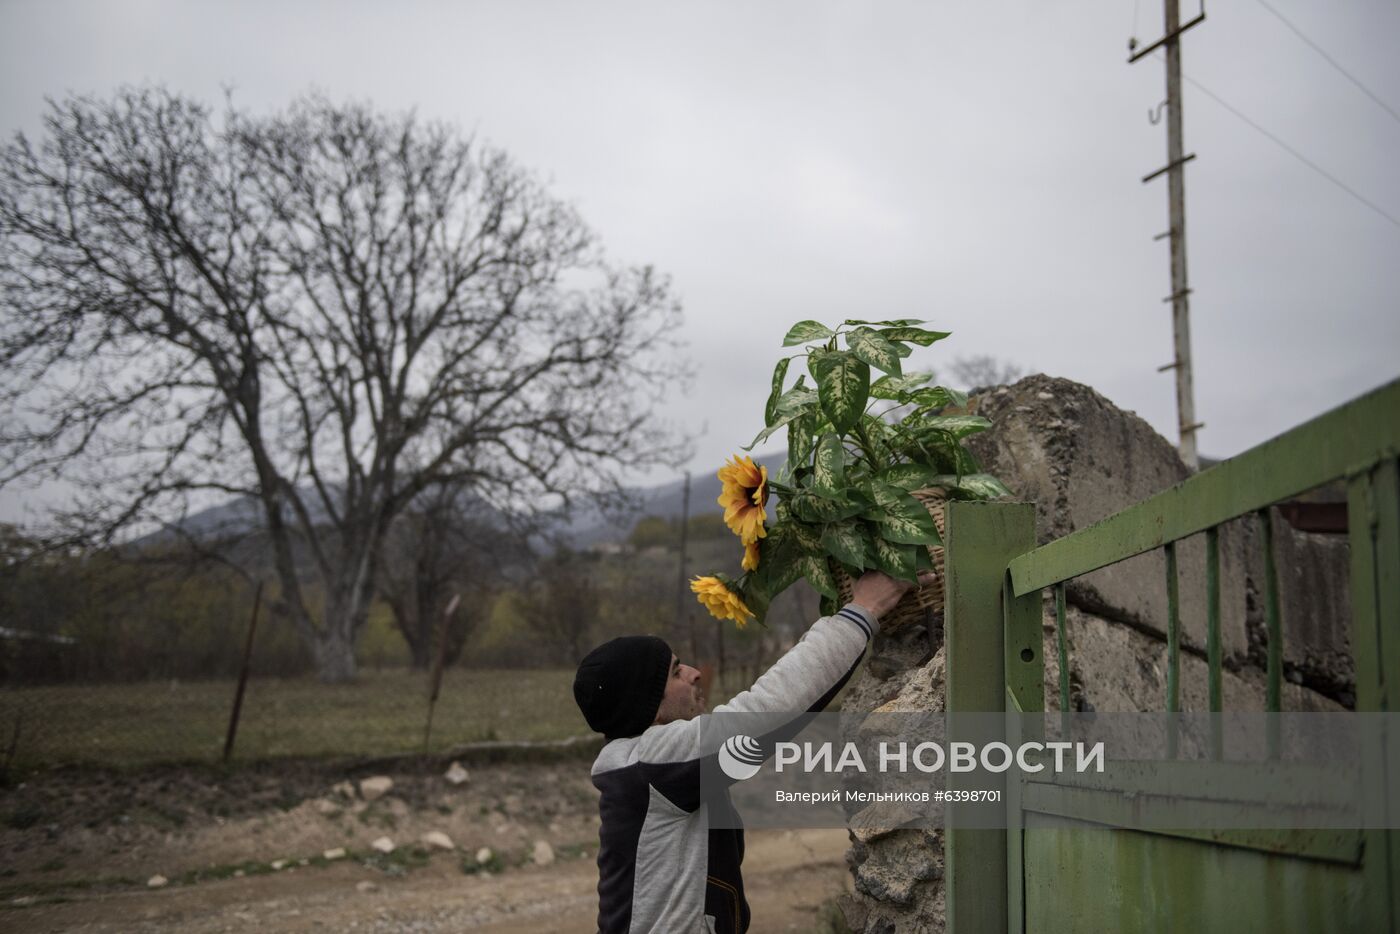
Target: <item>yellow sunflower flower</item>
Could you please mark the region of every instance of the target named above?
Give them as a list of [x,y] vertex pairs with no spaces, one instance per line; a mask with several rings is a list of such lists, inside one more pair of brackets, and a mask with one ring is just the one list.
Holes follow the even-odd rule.
[[751,571],[756,569],[759,564],[759,546],[757,541],[744,545],[744,555],[741,564],[743,571]]
[[716,473],[722,484],[722,491],[716,502],[724,508],[724,521],[747,547],[766,535],[764,524],[766,520],[765,504],[768,498],[767,472],[766,467],[755,465],[750,457],[737,455]]
[[718,577],[706,576],[693,579],[690,587],[699,601],[713,617],[719,620],[732,619],[740,629],[744,628],[754,615],[739,596],[732,591]]

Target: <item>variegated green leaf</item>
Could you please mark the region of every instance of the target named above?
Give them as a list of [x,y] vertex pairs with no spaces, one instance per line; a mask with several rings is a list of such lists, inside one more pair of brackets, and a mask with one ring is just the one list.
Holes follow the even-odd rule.
[[981,466],[970,450],[960,444],[955,450],[956,467],[954,472],[962,476],[972,475],[981,472]]
[[915,562],[916,572],[935,569],[933,560],[928,548],[923,546],[915,546]]
[[940,545],[942,541],[931,516],[924,512],[922,518],[910,515],[898,514],[891,514],[883,521],[878,524],[881,537],[892,542],[911,544]]
[[810,366],[818,385],[818,392],[822,410],[837,433],[844,434],[853,428],[862,415],[868,398],[870,367],[849,352],[834,351],[823,353],[812,358]]
[[803,522],[818,524],[839,521],[858,514],[866,508],[868,504],[848,499],[840,501],[825,499],[808,492],[804,492],[793,498],[791,505],[793,514]]
[[905,491],[911,491],[937,485],[938,472],[928,466],[909,463],[894,466],[883,471],[877,477],[878,481]]
[[794,387],[778,399],[775,404],[775,414],[780,416],[807,411],[818,403],[817,393],[811,389],[800,385]]
[[950,488],[956,488],[972,494],[980,499],[992,499],[1012,495],[1011,491],[995,476],[985,473],[972,473],[959,478],[955,475],[941,475],[935,478],[938,485]]
[[930,331],[915,327],[898,326],[879,330],[880,336],[889,341],[906,341],[918,344],[926,347],[937,341],[948,337],[951,332],[942,332]]
[[788,432],[788,459],[791,469],[795,471],[807,466],[810,462],[814,445],[816,417],[812,412],[802,415],[791,422]]
[[953,394],[943,387],[935,386],[921,388],[908,395],[908,400],[921,407],[936,408],[943,408],[955,404]]
[[818,592],[834,600],[837,596],[838,592],[835,580],[828,566],[827,559],[824,555],[804,555],[797,561],[802,574]]
[[847,564],[860,568],[866,566],[869,543],[859,520],[847,520],[826,526],[821,537],[821,544],[828,553]]
[[869,365],[894,376],[901,375],[900,356],[895,347],[875,332],[867,329],[859,329],[847,335],[847,342],[852,354]]
[[916,569],[916,554],[919,549],[917,545],[888,541],[876,534],[871,537],[871,552],[870,556],[875,567],[892,577],[917,582]]
[[788,414],[779,416],[777,420],[759,432],[750,444],[743,446],[742,450],[749,451],[766,440],[780,429],[799,416],[798,411]]
[[971,415],[932,416],[921,420],[920,428],[936,429],[949,432],[957,439],[989,429],[992,423],[986,417]]
[[791,359],[787,357],[778,361],[773,373],[771,390],[765,408],[765,426],[771,426],[776,419],[778,402],[783,395],[783,386],[785,378]]
[[845,452],[840,436],[833,432],[829,432],[822,435],[817,444],[813,464],[814,470],[810,489],[812,493],[825,498],[835,500],[843,497],[846,487],[844,469]]
[[821,532],[819,528],[799,522],[792,522],[789,526],[792,536],[793,545],[798,552],[805,554],[818,554],[822,551],[821,540]]
[[912,372],[899,376],[883,376],[876,380],[870,388],[870,396],[875,398],[886,399],[904,402],[909,400],[903,396],[934,377],[932,373]]
[[783,346],[792,346],[809,342],[824,341],[832,337],[834,332],[817,321],[811,320],[800,321],[790,329],[785,336]]
[[927,322],[921,319],[898,319],[875,321],[871,321],[852,319],[847,319],[843,323],[848,326],[898,327],[907,327],[922,324]]

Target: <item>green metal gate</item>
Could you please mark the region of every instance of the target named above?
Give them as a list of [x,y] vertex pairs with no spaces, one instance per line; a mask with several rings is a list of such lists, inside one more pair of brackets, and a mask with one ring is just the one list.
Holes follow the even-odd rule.
[[[1251,516],[1263,531],[1268,634],[1267,709],[1280,711],[1283,679],[1282,631],[1271,542],[1270,505],[1341,478],[1346,484],[1357,711],[1396,712],[1400,705],[1400,389],[1400,379],[1085,529],[1036,548],[1032,505],[953,503],[948,507],[947,626],[949,712],[1044,711],[1042,594],[1051,587],[1057,607],[1060,709],[1069,710],[1068,652],[1064,631],[1064,582],[1137,555],[1162,548],[1167,565],[1167,687],[1161,711],[1179,711],[1180,651],[1176,549],[1182,538],[1205,533],[1207,568],[1207,653],[1210,711],[1222,711],[1219,528],[1225,522]],[[1181,761],[1144,765],[1111,761],[1103,774],[1008,773],[1003,787],[1008,831],[958,829],[953,816],[947,836],[948,930],[963,934],[998,931],[1333,931],[1400,932],[1400,833],[1390,830],[1129,830],[1128,810],[1180,807],[1180,789],[1193,788],[1190,806],[1233,814],[1218,778],[1259,788],[1259,806],[1317,804],[1292,800],[1284,761],[1208,763]],[[1338,774],[1332,786],[1338,799],[1361,793],[1381,802],[1391,827],[1400,815],[1400,747],[1366,746],[1361,773]]]

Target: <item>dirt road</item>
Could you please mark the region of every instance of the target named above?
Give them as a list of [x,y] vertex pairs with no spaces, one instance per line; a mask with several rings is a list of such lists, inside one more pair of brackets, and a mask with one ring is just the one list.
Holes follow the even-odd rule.
[[[409,932],[416,934],[467,931],[497,934],[544,932],[583,934],[594,931],[596,868],[588,858],[512,869],[490,876],[465,876],[447,853],[420,869],[396,878],[359,864],[339,863],[323,868],[302,867],[275,874],[221,880],[157,890],[131,890],[91,896],[75,893],[70,902],[9,909],[0,915],[0,929],[31,932],[188,932],[196,934],[231,931],[296,932],[321,931]],[[756,932],[820,931],[822,905],[850,885],[843,858],[848,839],[841,830],[751,832],[745,872]]]
[[[138,773],[54,771],[0,790],[0,932],[260,931],[491,932],[593,932],[596,909],[597,793],[588,778],[586,761],[566,763],[473,766],[468,781],[448,782],[442,764],[390,767],[391,788],[370,799],[359,786],[372,773],[312,765],[272,765],[217,774],[205,770],[172,768]],[[844,830],[754,831],[748,835],[745,876],[757,932],[822,931],[819,908],[850,885],[843,858],[848,839]],[[552,862],[537,866],[534,851],[542,846],[554,854]],[[425,842],[433,834],[447,838],[450,851]],[[392,855],[375,851],[385,837],[395,845]],[[162,888],[147,887],[155,875],[169,880]]]

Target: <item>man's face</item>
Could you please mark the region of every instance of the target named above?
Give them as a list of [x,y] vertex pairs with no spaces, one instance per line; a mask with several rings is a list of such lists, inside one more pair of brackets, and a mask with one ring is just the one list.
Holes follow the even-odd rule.
[[663,724],[679,720],[689,720],[704,712],[706,700],[700,686],[700,673],[698,669],[680,663],[673,653],[664,694],[656,715],[655,724]]

